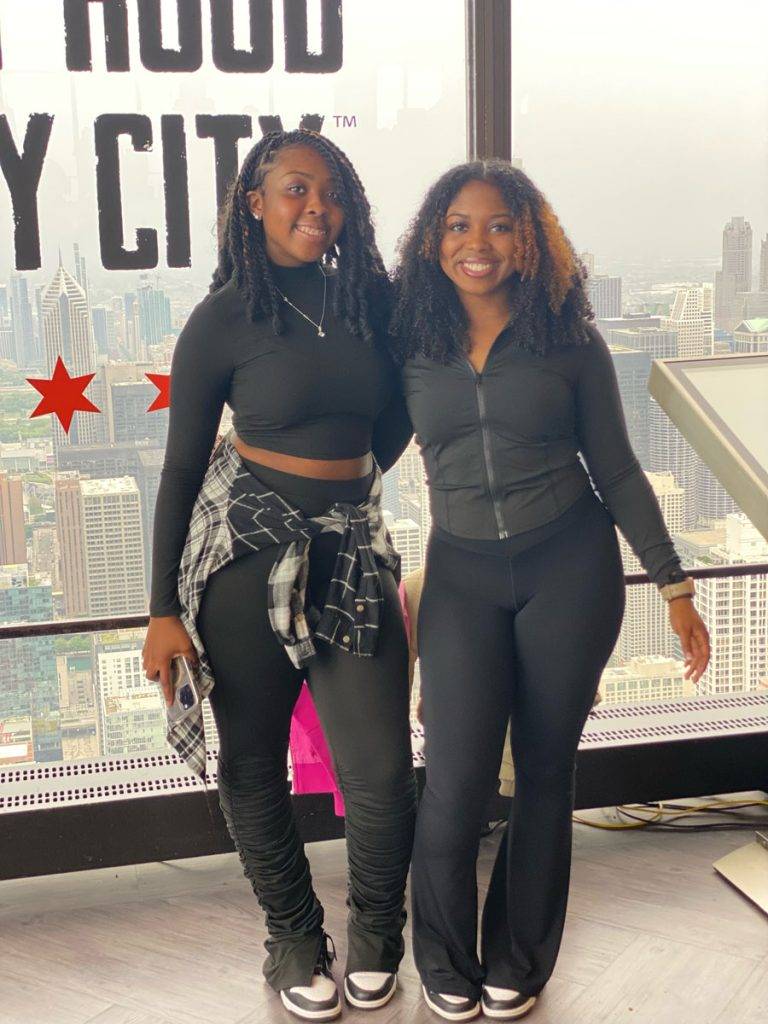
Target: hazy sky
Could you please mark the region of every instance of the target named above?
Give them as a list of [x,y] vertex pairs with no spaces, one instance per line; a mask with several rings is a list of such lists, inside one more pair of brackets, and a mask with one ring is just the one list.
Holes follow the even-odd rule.
[[[30,112],[47,110],[56,118],[39,192],[44,264],[39,280],[51,277],[59,243],[70,253],[72,240],[80,240],[94,278],[99,272],[92,125],[96,115],[107,112],[141,112],[151,115],[157,143],[150,154],[124,153],[124,217],[128,241],[138,225],[154,226],[161,231],[161,277],[207,279],[213,259],[214,189],[212,143],[194,136],[195,113],[281,113],[288,128],[306,111],[326,114],[326,132],[344,147],[357,165],[376,209],[382,250],[390,260],[396,239],[431,179],[465,155],[464,0],[344,0],[345,60],[339,74],[285,75],[280,2],[275,0],[275,69],[263,75],[226,75],[214,69],[206,37],[204,68],[189,76],[148,73],[138,62],[135,3],[130,0],[132,72],[106,74],[99,4],[93,5],[94,72],[69,74],[65,68],[60,0],[0,0],[4,70],[0,72],[0,99],[19,143]],[[689,0],[513,0],[513,125],[515,153],[550,198],[578,248],[589,248],[601,259],[654,261],[716,255],[724,222],[737,213],[751,220],[756,240],[768,230],[768,5],[759,0],[696,2]],[[186,115],[193,214],[193,272],[163,268],[163,215],[159,115],[177,112]],[[7,187],[0,180],[0,275],[7,276],[12,225]],[[332,114],[356,114],[358,128],[335,128]],[[244,43],[246,0],[235,4],[240,44]],[[162,4],[169,30],[173,27],[175,2]]]

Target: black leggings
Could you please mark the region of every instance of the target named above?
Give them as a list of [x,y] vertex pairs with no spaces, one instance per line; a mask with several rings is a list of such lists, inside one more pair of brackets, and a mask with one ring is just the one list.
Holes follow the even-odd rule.
[[[494,553],[465,549],[433,535],[428,546],[425,581],[418,621],[425,736],[426,786],[418,813],[411,880],[415,960],[426,987],[443,993],[478,997],[482,983],[537,994],[552,974],[562,935],[570,876],[575,756],[580,736],[604,667],[616,642],[624,610],[623,571],[614,526],[604,506],[590,490],[546,539],[510,556],[500,541]],[[477,954],[477,906],[476,861],[484,811],[497,779],[506,729],[510,720],[516,784],[512,815],[499,849],[483,911],[480,958]]]
[[[303,681],[306,677],[332,754],[337,779],[345,801],[349,873],[348,971],[395,971],[403,954],[404,892],[412,844],[415,809],[415,791],[410,742],[407,644],[396,583],[390,571],[380,567],[384,601],[377,651],[373,657],[359,657],[319,640],[316,655],[304,670],[295,669],[270,627],[267,606],[267,578],[276,557],[274,548],[242,556],[210,575],[196,622],[216,679],[210,698],[219,733],[218,781],[220,805],[246,874],[265,912],[269,934],[264,974],[275,990],[309,984],[322,938],[323,910],[313,889],[309,866],[293,818],[287,772],[287,755],[291,715]],[[336,500],[359,502],[368,491],[371,480],[329,481],[297,477],[245,462],[259,478],[309,515],[319,514]],[[339,534],[322,534],[311,543],[308,599],[322,607],[339,545]]]

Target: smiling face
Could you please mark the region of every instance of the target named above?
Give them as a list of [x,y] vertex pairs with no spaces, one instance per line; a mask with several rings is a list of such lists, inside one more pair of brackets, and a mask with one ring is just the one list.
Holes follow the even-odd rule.
[[451,202],[444,218],[439,250],[439,260],[442,270],[458,290],[460,298],[497,295],[514,272],[520,270],[520,245],[513,224],[513,219],[502,194],[496,186],[481,180],[473,180],[464,185]]
[[295,266],[316,261],[336,242],[344,226],[344,213],[339,201],[331,169],[321,155],[310,146],[298,145],[281,148],[275,155],[260,187],[246,193],[251,212],[259,216],[263,225],[267,255],[274,263],[284,266]]

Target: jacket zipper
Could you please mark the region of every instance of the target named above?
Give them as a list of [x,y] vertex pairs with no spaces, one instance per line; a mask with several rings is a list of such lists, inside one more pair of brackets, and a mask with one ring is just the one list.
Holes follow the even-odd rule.
[[466,362],[474,378],[483,443],[483,448],[486,472],[489,485],[489,490],[499,535],[499,539],[506,539],[509,535],[505,525],[500,502],[497,495],[491,450],[490,437],[486,416],[485,401],[482,389],[482,376],[471,363],[465,355]]

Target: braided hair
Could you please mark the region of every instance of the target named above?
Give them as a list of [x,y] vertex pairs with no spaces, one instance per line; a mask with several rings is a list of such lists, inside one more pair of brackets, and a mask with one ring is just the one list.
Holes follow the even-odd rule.
[[369,343],[373,342],[378,326],[387,320],[389,281],[375,238],[370,205],[361,181],[351,162],[339,147],[317,131],[303,129],[267,132],[250,150],[228,192],[220,214],[218,262],[210,286],[211,293],[222,287],[231,279],[243,295],[250,321],[270,318],[275,334],[282,334],[284,330],[280,299],[267,255],[263,223],[252,218],[246,193],[261,187],[278,151],[288,146],[309,146],[321,155],[330,170],[344,216],[344,226],[336,243],[323,255],[323,268],[336,268],[336,286],[333,290],[332,311],[352,333]]
[[517,268],[508,280],[511,308],[509,326],[514,325],[515,345],[543,355],[557,345],[587,344],[592,339],[586,322],[594,318],[584,284],[586,272],[548,202],[524,172],[502,160],[478,160],[454,167],[441,176],[428,193],[398,245],[398,262],[393,275],[396,297],[390,325],[391,347],[398,362],[419,353],[443,363],[469,346],[467,316],[450,279],[443,273],[438,257],[446,212],[460,190],[471,181],[484,181],[498,188],[513,218],[512,231]]

